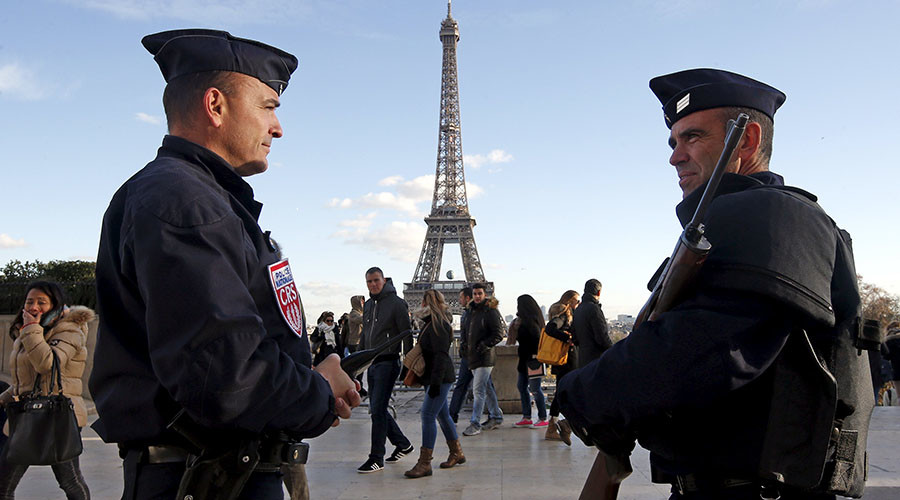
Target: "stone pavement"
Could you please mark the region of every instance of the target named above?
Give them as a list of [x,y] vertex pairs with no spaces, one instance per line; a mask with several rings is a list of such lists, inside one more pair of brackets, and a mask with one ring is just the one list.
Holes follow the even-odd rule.
[[[358,474],[355,470],[368,456],[370,424],[364,408],[359,408],[352,418],[311,442],[309,476],[312,499],[401,499],[424,498],[457,499],[576,499],[595,453],[575,439],[572,447],[543,440],[543,430],[515,429],[512,425],[521,415],[509,413],[502,428],[472,437],[461,437],[468,464],[449,470],[435,469],[433,477],[411,480],[401,474],[415,463],[415,456],[408,457],[378,473]],[[868,440],[869,460],[869,481],[864,499],[869,500],[900,499],[900,407],[878,407],[875,412]],[[81,458],[82,468],[94,499],[102,500],[119,498],[122,492],[121,465],[115,446],[105,444],[89,429],[84,430],[85,451]],[[649,483],[648,451],[637,448],[632,458],[635,473],[622,485],[619,498],[623,500],[656,500],[668,498],[668,487]],[[33,467],[26,474],[16,493],[18,499],[44,499],[63,498],[49,467]],[[421,438],[418,410],[422,396],[421,392],[398,392],[396,405],[401,428],[418,449]],[[435,465],[446,458],[447,448],[439,432],[435,453]],[[459,422],[460,432],[467,424]],[[469,414],[463,413],[460,420],[466,419]]]

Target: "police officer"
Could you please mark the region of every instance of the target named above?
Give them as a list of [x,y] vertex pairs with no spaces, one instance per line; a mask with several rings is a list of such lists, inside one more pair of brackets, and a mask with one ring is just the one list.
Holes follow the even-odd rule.
[[672,499],[834,498],[834,494],[860,497],[864,486],[866,433],[873,402],[866,382],[867,360],[855,345],[860,303],[849,236],[837,228],[809,192],[783,186],[782,177],[768,170],[772,141],[773,117],[786,95],[771,86],[732,72],[697,68],[652,79],[649,85],[662,104],[672,151],[670,161],[678,175],[684,198],[675,210],[683,226],[691,218],[722,149],[728,120],[746,112],[751,118],[704,221],[712,248],[693,289],[681,304],[636,328],[627,339],[611,347],[601,358],[562,379],[559,395],[562,409],[573,426],[592,443],[611,455],[628,455],[637,439],[650,453],[652,480],[672,484]]
[[[104,217],[96,269],[100,323],[90,388],[100,416],[94,427],[105,442],[118,443],[124,461],[125,499],[174,498],[185,469],[188,447],[184,434],[167,428],[176,415],[212,436],[257,436],[270,451],[286,441],[318,436],[350,415],[350,408],[360,403],[355,383],[342,371],[336,354],[312,369],[302,307],[288,260],[277,257],[274,242],[256,223],[262,207],[243,178],[265,171],[272,141],[284,133],[274,112],[298,60],[293,55],[256,41],[238,38],[223,31],[188,29],[147,35],[141,43],[154,56],[167,83],[163,99],[169,130],[155,159],[128,180],[115,194]],[[279,453],[261,455],[244,488],[240,498],[282,498]]]

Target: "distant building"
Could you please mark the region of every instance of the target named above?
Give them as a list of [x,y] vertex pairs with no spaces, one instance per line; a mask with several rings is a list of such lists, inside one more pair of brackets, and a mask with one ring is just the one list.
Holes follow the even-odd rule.
[[542,305],[540,307],[542,314],[545,319],[547,319],[547,310],[546,306]]
[[511,323],[513,321],[514,317],[514,316],[510,314],[505,316],[505,319],[507,323]]
[[624,325],[633,325],[635,321],[635,320],[634,316],[630,315],[623,314],[619,314],[617,317],[617,322],[621,323]]

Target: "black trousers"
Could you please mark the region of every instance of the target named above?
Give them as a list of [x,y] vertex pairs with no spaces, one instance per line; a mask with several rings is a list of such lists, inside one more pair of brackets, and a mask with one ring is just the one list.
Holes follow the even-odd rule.
[[[124,489],[122,500],[171,500],[175,498],[185,467],[184,463],[171,463],[149,464],[142,460],[141,453],[137,451],[129,451],[123,463],[124,475]],[[238,500],[283,500],[282,477],[281,472],[254,472],[248,480],[240,495]]]

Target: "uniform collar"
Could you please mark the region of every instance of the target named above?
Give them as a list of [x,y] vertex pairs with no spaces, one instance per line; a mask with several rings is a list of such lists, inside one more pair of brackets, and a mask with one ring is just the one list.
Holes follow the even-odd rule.
[[[782,176],[773,172],[766,171],[747,175],[742,175],[731,173],[724,174],[716,191],[715,196],[740,192],[757,186],[768,185],[784,185]],[[689,223],[694,214],[706,187],[705,183],[693,191],[676,206],[676,214],[683,227]]]
[[252,187],[238,175],[230,164],[214,152],[204,147],[181,137],[172,135],[166,135],[159,150],[158,155],[182,159],[211,175],[218,184],[236,198],[253,217],[258,220],[263,205],[255,200]]

